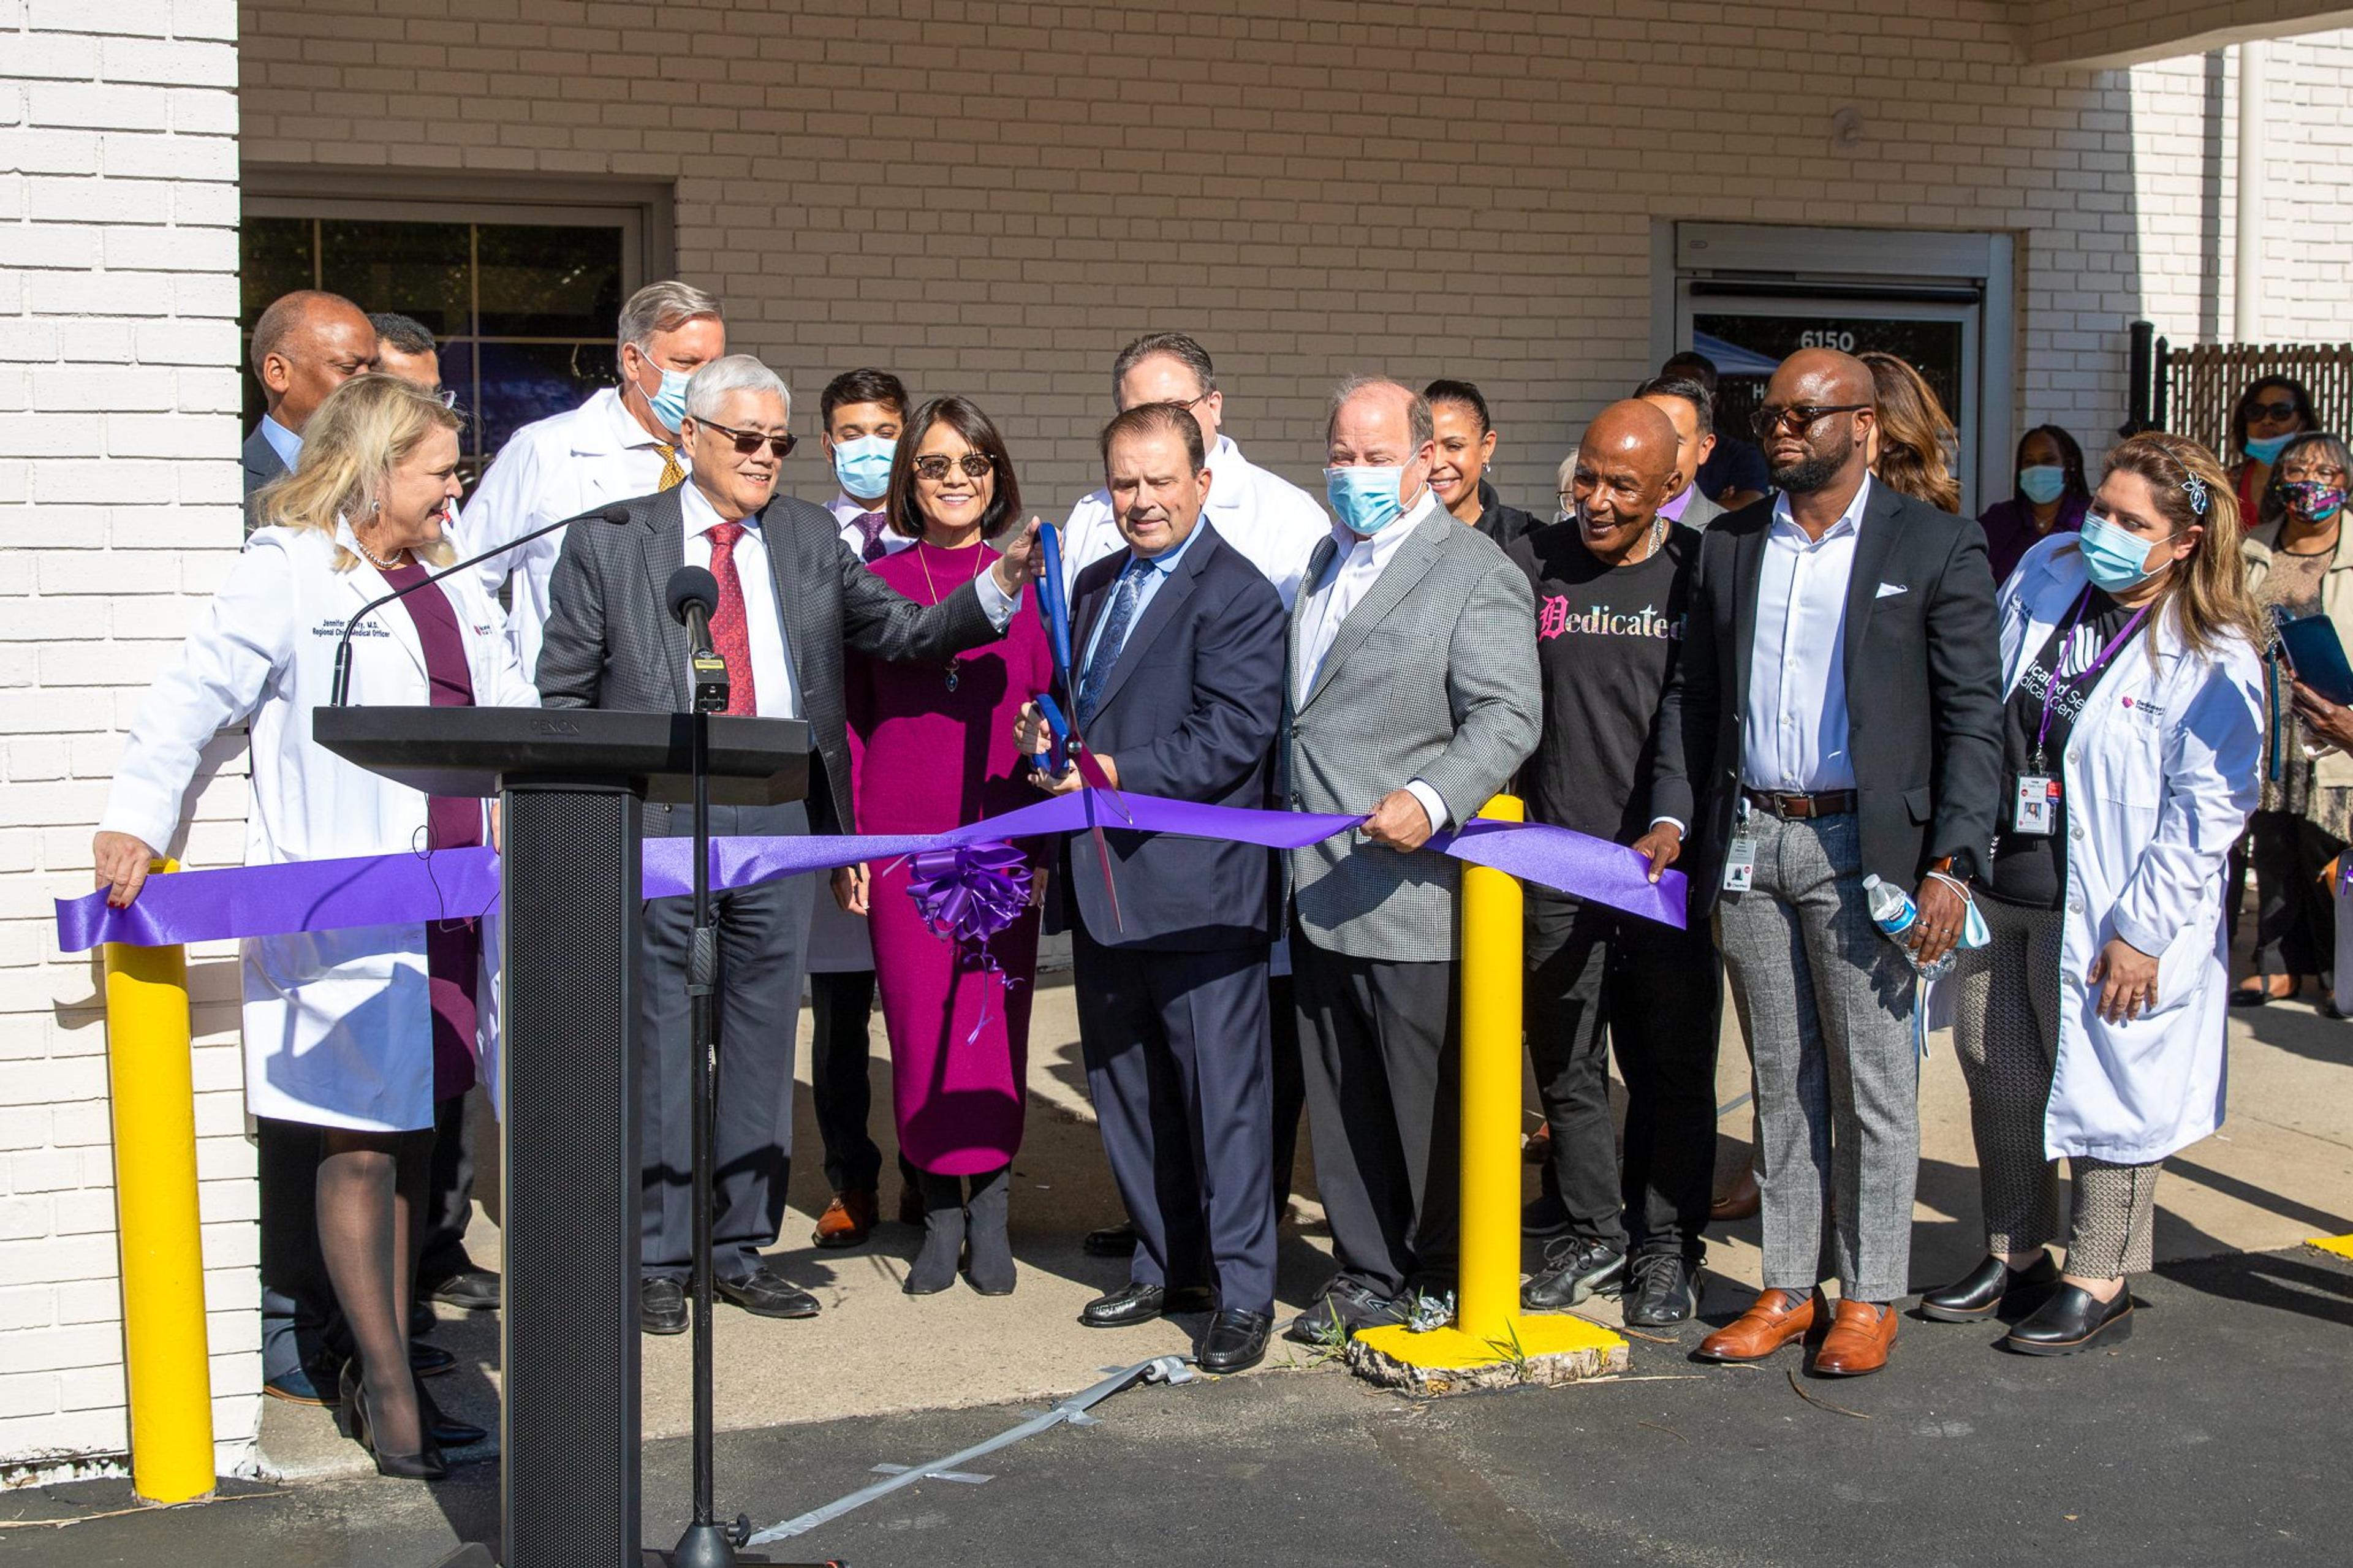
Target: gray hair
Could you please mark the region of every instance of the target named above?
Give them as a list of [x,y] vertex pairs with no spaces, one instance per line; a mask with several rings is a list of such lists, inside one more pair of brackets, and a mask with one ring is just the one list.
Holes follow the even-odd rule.
[[1572,446],[1559,464],[1556,489],[1560,490],[1569,489],[1579,458],[1579,447]]
[[691,375],[686,391],[687,414],[706,422],[731,394],[745,391],[772,394],[782,400],[789,421],[792,397],[784,381],[754,354],[728,354],[702,365]]
[[1417,449],[1434,441],[1434,419],[1430,402],[1420,394],[1394,378],[1379,375],[1361,375],[1349,378],[1335,388],[1327,416],[1326,438],[1328,444],[1339,413],[1351,401],[1366,391],[1387,388],[1401,393],[1407,398],[1409,442]]
[[1211,361],[1206,350],[1189,335],[1175,332],[1156,332],[1139,337],[1124,348],[1115,359],[1113,370],[1113,405],[1117,407],[1121,385],[1126,374],[1146,359],[1157,356],[1171,357],[1186,366],[1196,379],[1199,396],[1205,397],[1218,390]]
[[655,332],[671,331],[691,319],[707,318],[724,321],[717,299],[699,289],[677,280],[662,280],[644,286],[632,294],[622,309],[617,329],[617,359],[620,347],[633,345],[643,351]]

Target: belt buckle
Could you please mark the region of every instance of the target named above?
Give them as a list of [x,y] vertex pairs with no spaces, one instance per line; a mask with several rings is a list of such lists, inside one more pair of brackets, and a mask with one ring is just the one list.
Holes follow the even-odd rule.
[[1811,797],[1803,794],[1781,793],[1773,796],[1776,814],[1788,820],[1808,820],[1813,816]]

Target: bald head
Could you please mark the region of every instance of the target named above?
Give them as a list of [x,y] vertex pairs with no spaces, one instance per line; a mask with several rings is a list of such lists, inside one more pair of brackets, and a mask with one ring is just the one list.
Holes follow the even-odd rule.
[[343,381],[377,368],[378,337],[368,318],[351,300],[323,290],[303,289],[282,296],[263,311],[254,329],[249,363],[263,389],[269,416],[298,436],[317,406]]
[[[1336,499],[1334,503],[1350,527],[1362,534],[1419,504],[1435,458],[1433,419],[1428,400],[1402,384],[1385,378],[1359,378],[1345,384],[1335,395],[1327,424],[1326,494],[1346,495],[1372,481],[1370,477],[1335,478],[1345,469],[1365,468],[1397,470],[1393,492],[1386,474],[1379,476],[1380,504],[1365,517],[1352,517]],[[1358,522],[1375,515],[1380,520],[1359,528]]]
[[1768,383],[1759,415],[1778,414],[1780,422],[1766,428],[1761,443],[1773,484],[1794,499],[1819,495],[1838,500],[1841,508],[1860,485],[1867,469],[1870,433],[1876,420],[1876,390],[1870,367],[1855,356],[1831,350],[1809,348],[1784,360]]
[[1662,410],[1643,400],[1626,400],[1609,405],[1589,423],[1578,445],[1574,473],[1570,483],[1581,540],[1597,557],[1613,565],[1630,564],[1649,557],[1657,536],[1660,507],[1683,489],[1685,480],[1677,467],[1679,438],[1673,423]]

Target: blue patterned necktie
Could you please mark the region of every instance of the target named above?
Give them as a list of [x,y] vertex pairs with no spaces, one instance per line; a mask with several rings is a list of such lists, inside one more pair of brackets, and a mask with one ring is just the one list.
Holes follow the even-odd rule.
[[1117,580],[1103,626],[1083,672],[1078,699],[1077,723],[1082,731],[1091,722],[1121,652],[1139,598],[1144,573],[1152,569],[1148,563],[1132,560]]

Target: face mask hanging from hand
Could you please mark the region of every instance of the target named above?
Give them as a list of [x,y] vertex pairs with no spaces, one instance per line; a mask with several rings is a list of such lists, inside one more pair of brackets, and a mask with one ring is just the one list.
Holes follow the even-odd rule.
[[2147,563],[2153,548],[2169,542],[2174,536],[2170,534],[2156,540],[2145,539],[2097,514],[2086,516],[2078,542],[2092,584],[2111,595],[2131,590],[2155,574]]
[[1402,465],[1326,468],[1327,500],[1340,521],[1354,532],[1370,536],[1405,514],[1400,497]]
[[2019,489],[2028,500],[2037,505],[2047,505],[2059,500],[2065,490],[2065,468],[2056,465],[2036,465],[2020,468],[2017,476]]

